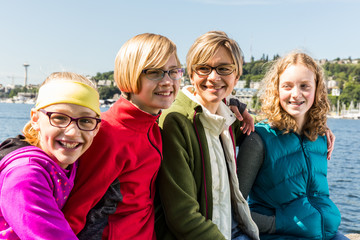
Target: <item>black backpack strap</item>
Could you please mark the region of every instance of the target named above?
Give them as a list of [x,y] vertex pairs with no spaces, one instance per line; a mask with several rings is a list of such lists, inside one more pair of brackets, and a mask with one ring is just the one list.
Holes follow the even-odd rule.
[[30,146],[30,144],[25,141],[24,142],[25,137],[21,135],[16,136],[18,137],[13,138],[9,138],[4,141],[0,144],[0,160],[1,160],[9,153],[15,150],[26,146]]

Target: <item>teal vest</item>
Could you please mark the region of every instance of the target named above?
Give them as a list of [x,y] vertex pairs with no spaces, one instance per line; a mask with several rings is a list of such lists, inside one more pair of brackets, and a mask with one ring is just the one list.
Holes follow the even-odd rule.
[[335,236],[341,220],[340,212],[333,202],[329,198],[329,192],[327,180],[327,141],[325,136],[319,136],[316,141],[310,141],[307,137],[299,135],[295,133],[283,134],[278,129],[273,129],[267,124],[260,123],[256,125],[256,131],[261,137],[263,141],[265,149],[265,155],[264,162],[259,172],[249,197],[249,204],[252,211],[267,215],[275,215],[276,223],[276,234],[272,235],[262,235],[262,239],[297,239],[301,238],[314,239],[330,239]]

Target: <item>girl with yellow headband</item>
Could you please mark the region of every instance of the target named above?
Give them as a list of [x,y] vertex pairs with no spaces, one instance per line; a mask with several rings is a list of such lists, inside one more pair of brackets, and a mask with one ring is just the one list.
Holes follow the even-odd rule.
[[40,87],[35,108],[31,109],[31,119],[25,126],[23,131],[24,135],[5,140],[0,146],[0,189],[0,239],[78,239],[70,227],[61,211],[73,187],[77,166],[77,159],[88,149],[99,129],[100,121],[99,94],[91,81],[78,74],[66,72],[52,73]]

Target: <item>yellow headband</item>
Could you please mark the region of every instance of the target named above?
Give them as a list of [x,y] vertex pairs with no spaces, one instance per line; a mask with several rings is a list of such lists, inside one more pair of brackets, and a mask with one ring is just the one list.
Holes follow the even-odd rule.
[[93,88],[83,83],[69,80],[60,79],[58,80],[54,80],[40,87],[35,107],[38,110],[47,106],[60,103],[69,103],[78,105],[83,106],[89,108],[95,112],[100,116],[101,110],[100,112],[99,96],[98,92]]

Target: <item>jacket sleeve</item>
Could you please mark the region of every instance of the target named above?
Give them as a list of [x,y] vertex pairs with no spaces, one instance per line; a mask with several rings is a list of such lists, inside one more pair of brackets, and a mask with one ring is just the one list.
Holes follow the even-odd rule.
[[239,182],[240,190],[246,200],[254,183],[256,179],[258,173],[263,163],[264,155],[264,148],[262,140],[260,136],[255,132],[245,138],[245,139],[239,148],[237,159],[237,174]]
[[192,139],[189,132],[194,131],[191,122],[181,115],[176,113],[170,113],[165,118],[164,122],[159,122],[162,127],[163,145],[163,160],[158,177],[158,183],[159,191],[168,227],[177,238],[177,239],[216,240],[224,239],[224,237],[213,222],[205,217],[200,211],[199,198],[199,191],[200,186],[197,186],[193,171],[194,167],[194,161],[201,161],[201,159],[194,159],[194,151],[193,147],[198,148],[195,144],[198,144],[197,140]]
[[[245,138],[239,149],[237,160],[237,174],[239,182],[240,191],[241,191],[245,199],[247,198],[256,179],[258,173],[263,163],[265,151],[263,143],[261,137],[255,132]],[[274,233],[276,229],[275,228],[275,216],[268,216],[264,215],[254,212],[251,213],[253,219],[257,225],[261,233]]]
[[60,209],[59,208],[53,195],[52,182],[44,169],[36,165],[26,165],[13,167],[7,171],[2,173],[4,176],[3,184],[1,187],[0,206],[4,217],[7,222],[13,229],[20,239],[35,239],[40,240],[57,239],[66,240],[77,239],[76,235],[74,234]]

